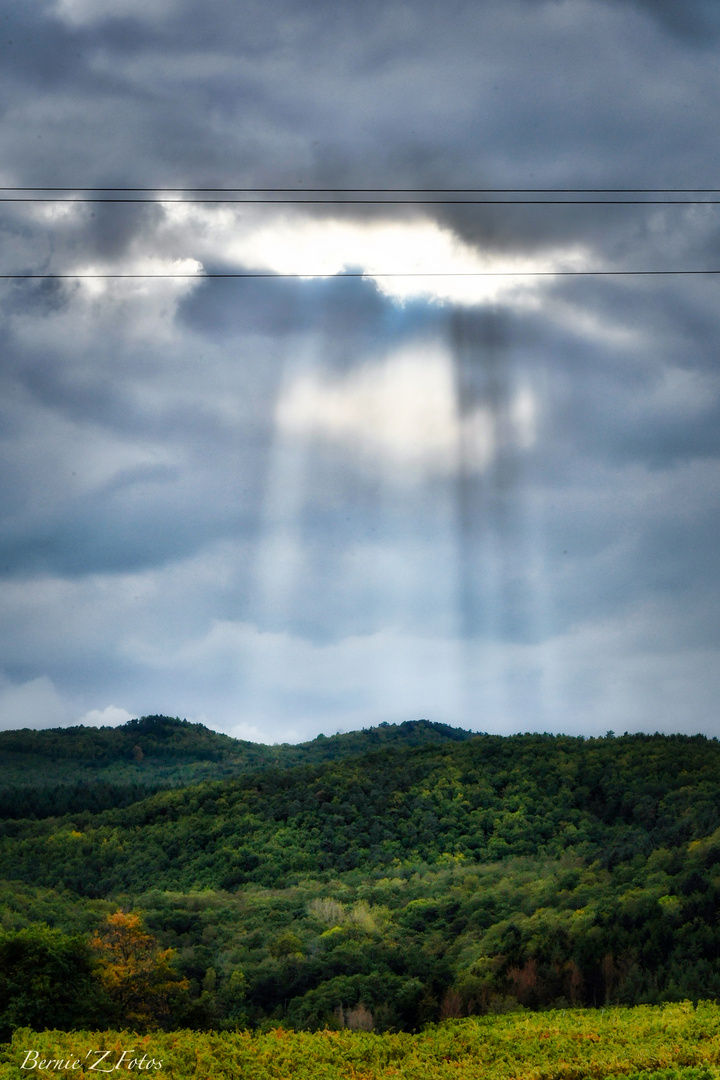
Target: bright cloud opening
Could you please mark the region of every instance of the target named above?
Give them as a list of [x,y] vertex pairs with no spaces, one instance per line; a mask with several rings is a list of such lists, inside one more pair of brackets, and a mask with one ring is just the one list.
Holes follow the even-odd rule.
[[[276,417],[277,428],[286,436],[318,439],[350,449],[368,459],[383,460],[401,468],[426,473],[483,472],[494,458],[498,443],[497,421],[490,406],[480,404],[463,416],[458,405],[451,358],[438,345],[406,349],[381,362],[368,363],[343,376],[331,376],[318,372],[303,373],[290,383],[278,402]],[[530,446],[534,438],[534,399],[525,387],[512,403],[509,414],[510,435],[519,446]]]
[[195,256],[204,260],[213,257],[258,271],[305,276],[331,276],[358,270],[375,281],[382,292],[396,300],[426,299],[431,301],[475,304],[504,298],[527,302],[541,279],[537,275],[586,265],[586,253],[578,248],[557,250],[534,257],[505,255],[481,251],[457,238],[451,229],[422,218],[405,221],[378,220],[361,222],[303,216],[297,212],[277,211],[271,208],[215,208],[165,203],[168,230],[181,229]]

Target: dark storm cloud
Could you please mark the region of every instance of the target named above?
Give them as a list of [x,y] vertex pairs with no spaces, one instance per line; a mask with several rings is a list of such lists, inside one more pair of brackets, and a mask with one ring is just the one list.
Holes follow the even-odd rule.
[[[30,130],[14,132],[11,146],[18,182],[111,183],[270,183],[305,186],[361,184],[520,185],[646,184],[650,174],[657,185],[708,182],[715,168],[705,157],[712,134],[712,103],[718,97],[715,82],[701,78],[674,37],[640,5],[578,2],[456,4],[442,15],[433,5],[306,5],[299,3],[244,5],[229,18],[225,4],[170,5],[166,14],[117,18],[111,10],[77,26],[38,14],[12,55],[26,56],[21,76],[57,102],[40,112],[16,100],[18,116],[27,115],[37,146],[26,143]],[[599,253],[648,217],[648,212],[616,208],[429,209],[464,235],[499,249],[524,250],[585,238]],[[86,228],[117,246],[153,222],[122,208],[98,208]],[[689,4],[675,23],[694,26],[706,6]],[[45,87],[46,55],[52,41],[56,74],[52,88]]]
[[[273,358],[266,356],[242,407],[230,420],[221,404],[229,388],[241,395],[244,383],[229,369],[216,387],[206,385],[201,396],[194,386],[199,358],[194,354],[193,384],[183,387],[178,357],[157,355],[149,362],[114,354],[106,345],[104,355],[74,360],[61,349],[38,357],[15,354],[16,371],[2,379],[12,427],[5,435],[15,446],[3,480],[4,524],[0,530],[0,572],[19,574],[38,572],[80,576],[102,572],[125,572],[170,563],[228,535],[251,533],[261,494],[264,450],[270,438]],[[169,378],[178,392],[162,395]]]
[[151,233],[156,230],[163,216],[161,207],[136,205],[122,206],[107,204],[94,206],[89,212],[87,226],[87,249],[90,254],[111,258],[121,256],[127,249],[130,243],[138,234]]
[[712,46],[720,32],[720,14],[716,4],[709,0],[695,0],[679,5],[670,0],[620,0],[620,2],[636,5],[645,13],[656,20],[671,33],[690,43],[701,46]]
[[[445,317],[442,311],[417,302],[399,306],[381,293],[373,281],[341,276],[301,282],[279,278],[270,282],[266,280],[213,280],[202,283],[179,305],[178,318],[196,333],[213,337],[258,333],[280,335],[314,332],[322,336],[326,344],[325,362],[332,367],[348,363],[347,348],[357,353],[358,348],[368,353],[381,344],[385,349],[411,334],[429,332],[443,324]],[[208,272],[227,272],[230,268],[226,265],[208,267]]]
[[115,476],[105,490],[67,499],[60,514],[48,514],[30,530],[0,539],[0,567],[16,575],[48,572],[70,577],[101,573],[119,573],[165,565],[188,556],[209,543],[223,537],[252,531],[253,492],[215,477],[209,478],[200,490],[191,483],[181,481],[174,469],[158,466],[129,470],[123,475]]
[[[31,62],[23,65],[23,78],[34,79],[33,61],[39,51],[38,80],[53,65],[44,62],[44,51],[67,58],[58,77],[69,92],[98,91],[85,118],[107,117],[108,131],[91,130],[94,143],[132,139],[142,153],[122,168],[129,182],[153,168],[174,174],[150,177],[157,183],[185,180],[227,183],[235,170],[239,181],[303,183],[360,183],[374,172],[387,181],[389,168],[394,182],[467,182],[470,169],[479,183],[517,178],[531,155],[535,183],[540,182],[539,167],[567,177],[589,166],[595,183],[600,162],[606,178],[631,164],[620,152],[632,146],[632,167],[643,169],[645,154],[682,135],[697,148],[707,120],[695,107],[689,115],[683,106],[696,101],[682,57],[656,33],[650,15],[621,24],[622,5],[547,3],[456,5],[442,13],[432,5],[311,5],[284,3],[244,5],[229,18],[225,4],[175,5],[164,18],[99,18],[77,27],[36,15],[31,41],[16,50]],[[81,152],[62,163],[67,182],[90,182],[115,170],[103,155],[96,157],[86,179],[70,173],[84,164],[83,133],[64,130]],[[637,69],[606,69],[620,27],[628,35]],[[646,81],[671,78],[677,68],[672,105],[662,96],[655,104]],[[671,70],[651,71],[659,49],[666,53]],[[255,152],[262,146],[266,153],[264,170]],[[500,44],[509,51],[501,62],[496,53]],[[578,138],[583,140],[583,155],[576,154]],[[128,46],[129,26],[134,28],[131,50]],[[682,170],[695,162],[673,162]]]
[[[579,317],[577,330],[558,335],[551,328],[535,324],[532,331],[555,356],[550,376],[554,383],[548,423],[564,447],[563,432],[577,453],[617,464],[642,463],[652,470],[698,459],[717,457],[720,451],[717,418],[720,401],[720,382],[717,369],[717,343],[712,321],[716,289],[714,283],[667,283],[651,288],[631,282],[623,288],[614,282],[603,281],[593,284],[575,282],[558,290],[573,313]],[[592,309],[598,332],[594,342],[583,325],[582,313]],[[603,329],[613,327],[618,333],[604,338]],[[553,460],[553,468],[562,468],[562,462]]]
[[50,4],[18,5],[5,0],[0,7],[0,26],[2,30],[2,80],[6,89],[10,89],[16,79],[18,83],[17,92],[27,84],[42,92],[69,83],[81,84],[88,77],[83,49],[87,42],[86,36],[71,29],[49,17]]

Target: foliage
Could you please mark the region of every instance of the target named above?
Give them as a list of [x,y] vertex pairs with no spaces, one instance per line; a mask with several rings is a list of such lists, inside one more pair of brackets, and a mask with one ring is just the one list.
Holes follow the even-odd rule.
[[7,1039],[15,1027],[29,1025],[73,1028],[106,1019],[98,1009],[97,988],[92,954],[86,940],[79,936],[70,936],[42,925],[35,925],[16,932],[0,932],[0,1038]]
[[238,768],[256,767],[267,762],[270,755],[265,747],[239,741],[209,730],[202,725],[161,716],[147,716],[118,727],[84,727],[0,732],[0,816],[8,818],[35,818],[87,811],[94,813],[112,806],[124,806],[157,790],[237,772]]
[[367,730],[329,737],[321,736],[307,744],[270,746],[237,740],[188,721],[162,716],[146,716],[117,727],[84,727],[0,732],[0,819],[38,819],[124,807],[155,791],[230,776],[268,766],[288,767],[302,763],[317,763],[362,754],[380,746],[399,745],[407,747],[468,739],[471,733],[428,721],[408,722],[397,726],[385,724]]
[[6,931],[17,931],[38,923],[62,930],[68,935],[86,934],[96,929],[100,922],[118,906],[109,899],[81,900],[74,894],[67,891],[31,886],[15,881],[0,881],[0,929]]
[[[174,993],[147,995],[134,1011],[118,990],[123,980],[105,978],[105,994],[115,1000],[116,1023],[222,1029],[283,1024],[285,1028],[415,1030],[440,1019],[555,1007],[628,1005],[720,997],[720,746],[700,737],[631,736],[593,740],[540,736],[449,738],[441,727],[420,724],[354,733],[347,756],[281,770],[274,765],[221,782],[203,782],[95,815],[86,812],[38,821],[7,821],[1,826],[0,869],[16,883],[0,887],[4,929],[14,932],[43,921],[67,934],[108,935],[106,917],[119,909],[139,913],[158,957],[165,956]],[[378,747],[362,756],[359,745]]]
[[71,888],[81,894],[101,896],[142,883],[158,883],[169,889],[230,888],[248,881],[269,886],[285,884],[293,875],[389,867],[397,863],[430,863],[457,855],[478,862],[541,852],[557,858],[569,851],[588,861],[599,857],[608,869],[661,847],[674,848],[720,828],[720,744],[700,737],[631,736],[615,739],[591,740],[544,736],[477,736],[468,740],[410,747],[393,746],[368,755],[283,770],[271,767],[222,782],[207,782],[153,796],[120,811],[74,815],[37,822],[5,822],[0,847],[0,872],[30,883]]
[[187,980],[179,978],[172,966],[174,951],[170,949],[160,950],[154,938],[143,929],[140,916],[135,912],[126,913],[119,910],[108,916],[104,925],[91,941],[91,945],[98,955],[100,981],[111,1007],[114,1021],[141,1031],[168,1023],[173,1017],[173,1009],[183,997],[188,986]]
[[[385,874],[349,873],[330,881],[309,877],[289,887],[269,889],[249,884],[236,891],[170,892],[158,889],[117,897],[122,906],[143,912],[144,923],[163,949],[175,949],[177,968],[189,982],[186,1023],[200,1028],[273,1023],[310,1028],[341,1027],[340,1016],[363,1005],[372,1012],[374,1029],[416,1029],[432,1019],[519,1008],[664,1001],[709,994],[720,997],[720,932],[716,918],[715,837],[674,852],[659,852],[609,870],[570,859],[518,858],[482,865],[456,859],[433,866],[398,867]],[[68,912],[68,928],[100,926],[107,915],[107,901],[54,898],[51,891],[27,892],[18,901],[59,920]]]
[[[103,1064],[115,1065],[123,1053],[163,1063],[153,1074],[172,1080],[233,1080],[240,1075],[246,1080],[360,1080],[478,1080],[608,1080],[622,1077],[631,1080],[718,1080],[720,1073],[720,1011],[716,1005],[685,1003],[666,1007],[514,1014],[448,1022],[427,1028],[418,1034],[378,1034],[361,1031],[289,1032],[278,1027],[261,1033],[233,1032],[206,1034],[184,1031],[139,1037],[131,1032],[89,1032],[78,1034],[17,1032],[10,1047],[0,1054],[0,1080],[15,1076],[29,1050],[37,1051],[40,1060],[91,1062],[107,1051]],[[72,1073],[79,1080],[87,1080],[96,1073],[82,1067]]]
[[237,741],[228,736],[213,732],[201,725],[162,716],[147,716],[116,727],[79,727],[37,730],[29,729],[0,732],[0,752],[4,755],[20,754],[41,756],[50,759],[90,762],[99,765],[122,758],[133,758],[135,745],[151,756],[179,759],[186,757],[216,759],[222,756],[223,750],[234,749]]

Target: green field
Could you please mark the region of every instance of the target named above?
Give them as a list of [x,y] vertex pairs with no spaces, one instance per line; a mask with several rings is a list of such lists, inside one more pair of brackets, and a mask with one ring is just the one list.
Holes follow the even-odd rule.
[[34,1032],[23,1028],[0,1051],[0,1080],[40,1074],[44,1076],[71,1075],[81,1080],[107,1071],[159,1076],[167,1080],[382,1080],[386,1078],[489,1080],[606,1080],[611,1077],[641,1077],[645,1080],[716,1080],[720,1075],[720,1006],[702,1001],[696,1008],[690,1003],[597,1010],[562,1010],[537,1013],[525,1012],[448,1021],[428,1027],[418,1034],[341,1031],[294,1032],[277,1028],[263,1032],[202,1033],[186,1031],[141,1035],[125,1032]]

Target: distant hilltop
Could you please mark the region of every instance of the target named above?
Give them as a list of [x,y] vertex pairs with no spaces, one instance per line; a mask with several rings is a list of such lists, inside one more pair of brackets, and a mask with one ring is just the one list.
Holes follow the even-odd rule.
[[389,745],[411,747],[470,739],[472,732],[423,719],[396,724],[385,723],[359,731],[330,736],[320,735],[307,743],[268,745],[241,740],[211,730],[202,724],[163,715],[147,715],[115,727],[79,726],[38,730],[23,729],[0,732],[0,816],[12,818],[38,817],[87,809],[95,811],[128,805],[156,790],[237,776],[262,767],[288,768],[299,764],[315,764],[363,754]]

